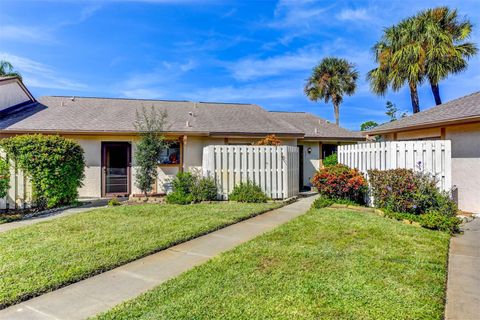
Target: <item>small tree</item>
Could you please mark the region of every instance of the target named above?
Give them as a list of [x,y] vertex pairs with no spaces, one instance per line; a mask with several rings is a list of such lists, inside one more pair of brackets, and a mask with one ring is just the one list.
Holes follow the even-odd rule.
[[269,135],[257,142],[257,145],[274,146],[279,146],[282,142],[282,141],[278,139],[275,135],[271,134],[272,135]]
[[360,126],[361,131],[364,131],[372,129],[378,126],[378,123],[370,120],[371,121],[367,121],[361,124],[361,128]]
[[390,118],[389,122],[395,121],[399,118],[403,118],[407,116],[408,114],[405,112],[400,113],[400,112],[396,105],[390,101],[387,101],[386,104],[386,110],[388,110],[384,113]]
[[163,134],[167,116],[166,112],[160,112],[152,107],[149,112],[146,108],[142,108],[141,112],[136,111],[136,119],[134,124],[136,129],[140,134],[140,138],[136,148],[136,161],[138,168],[135,175],[136,182],[135,183],[138,188],[143,192],[145,196],[152,191],[152,187],[158,175],[157,169],[159,156],[162,149],[168,145],[165,140]]

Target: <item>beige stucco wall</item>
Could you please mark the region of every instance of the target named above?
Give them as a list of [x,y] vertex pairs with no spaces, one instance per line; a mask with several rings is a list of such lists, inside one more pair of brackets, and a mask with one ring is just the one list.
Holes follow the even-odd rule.
[[[444,127],[445,131],[444,139],[451,140],[452,148],[452,185],[456,186],[457,190],[458,205],[461,210],[480,213],[480,123],[472,123],[470,124],[463,124],[448,126]],[[397,140],[407,140],[424,139],[437,137],[441,137],[441,127],[423,129],[397,133]],[[393,140],[393,133],[382,136],[387,140]]]

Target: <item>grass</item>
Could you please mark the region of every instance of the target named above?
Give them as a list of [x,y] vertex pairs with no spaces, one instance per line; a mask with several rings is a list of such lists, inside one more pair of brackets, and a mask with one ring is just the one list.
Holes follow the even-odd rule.
[[325,208],[312,210],[306,214],[268,233],[238,247],[161,285],[154,289],[99,316],[97,320],[118,319],[358,319],[442,319],[444,306],[447,257],[449,234],[423,229],[380,217],[374,214],[342,209]]
[[158,205],[152,204],[98,209],[13,230],[0,234],[0,308],[97,274],[136,259],[249,217],[279,206],[275,203],[263,204],[216,203],[183,206],[175,205]]

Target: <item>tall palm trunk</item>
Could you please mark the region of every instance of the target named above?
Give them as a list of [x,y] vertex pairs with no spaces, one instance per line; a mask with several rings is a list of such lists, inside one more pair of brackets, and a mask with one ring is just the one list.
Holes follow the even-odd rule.
[[335,117],[336,125],[339,126],[339,103],[334,101],[333,102],[334,107],[334,111]]
[[442,104],[441,98],[440,96],[439,85],[437,82],[436,84],[430,80],[431,89],[435,100],[436,105],[438,105]]
[[417,87],[418,86],[414,83],[410,82],[409,84],[411,100],[412,105],[413,113],[417,113],[420,112],[419,101]]

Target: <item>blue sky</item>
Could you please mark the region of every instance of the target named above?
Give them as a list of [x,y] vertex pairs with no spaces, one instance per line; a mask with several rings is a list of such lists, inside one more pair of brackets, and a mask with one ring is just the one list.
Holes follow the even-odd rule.
[[[370,92],[364,75],[374,66],[370,49],[380,36],[383,28],[428,7],[447,5],[456,8],[476,25],[471,40],[480,44],[480,13],[478,1],[299,1],[185,1],[161,0],[129,1],[116,0],[94,1],[52,1],[1,0],[0,5],[0,58],[12,62],[23,75],[25,82],[35,96],[60,95],[147,98],[201,101],[244,102],[258,104],[270,110],[308,111],[333,121],[333,107],[329,104],[309,102],[303,93],[303,86],[313,67],[323,57],[332,55],[345,58],[356,64],[361,76],[355,96],[346,97],[340,111],[341,126],[356,130],[365,120],[386,121],[385,103],[388,99],[404,110],[412,110],[407,89],[379,98]],[[470,67],[466,72],[451,77],[441,83],[442,98],[446,101],[480,90],[480,56],[470,60]],[[422,110],[432,106],[433,100],[428,85],[420,87],[420,101]]]

